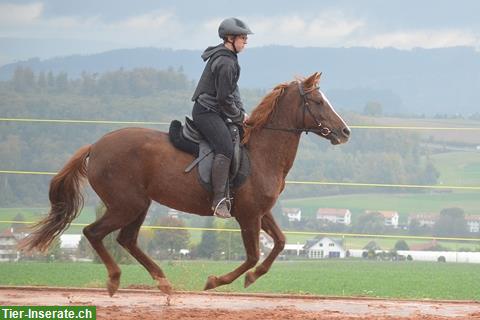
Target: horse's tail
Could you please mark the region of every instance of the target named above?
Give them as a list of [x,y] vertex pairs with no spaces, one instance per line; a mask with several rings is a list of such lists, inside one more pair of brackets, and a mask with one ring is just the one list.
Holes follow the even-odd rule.
[[80,189],[82,184],[82,180],[87,176],[87,164],[86,160],[90,153],[91,145],[87,145],[80,148],[71,158],[66,164],[52,179],[50,183],[49,197],[51,205],[50,212],[46,217],[33,227],[33,231],[20,243],[19,248],[26,250],[37,249],[41,251],[45,251],[56,237],[64,231],[76,217],[83,207],[84,199]]

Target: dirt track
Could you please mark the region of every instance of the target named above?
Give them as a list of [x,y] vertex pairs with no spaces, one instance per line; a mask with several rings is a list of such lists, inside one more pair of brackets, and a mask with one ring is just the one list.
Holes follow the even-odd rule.
[[105,290],[89,289],[10,287],[0,287],[0,305],[97,305],[97,319],[112,319],[116,320],[137,319],[210,319],[214,320],[233,319],[277,320],[282,319],[296,320],[357,319],[374,319],[378,320],[411,319],[433,320],[440,319],[480,319],[480,303],[474,302],[405,301],[370,299],[354,299],[302,296],[226,294],[214,293],[176,293],[169,298],[157,291],[147,290],[120,290],[113,298],[109,297]]

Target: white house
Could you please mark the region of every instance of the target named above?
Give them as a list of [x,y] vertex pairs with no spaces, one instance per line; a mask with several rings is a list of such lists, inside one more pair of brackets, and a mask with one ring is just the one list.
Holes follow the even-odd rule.
[[60,237],[60,243],[61,241],[60,247],[63,249],[77,249],[79,244],[81,240],[82,235],[80,234],[62,234]]
[[346,252],[342,245],[340,241],[332,239],[327,237],[322,237],[324,238],[307,241],[304,247],[304,251],[309,259],[335,258],[345,258]]
[[370,210],[367,210],[364,212],[368,214],[373,213],[379,213],[383,216],[384,220],[384,225],[386,226],[390,226],[394,228],[398,228],[399,222],[399,216],[398,212],[394,211],[371,210]]
[[301,218],[302,212],[300,208],[282,208],[282,211],[283,215],[287,217],[289,222],[293,222],[296,221],[300,222],[301,220]]
[[19,252],[16,247],[17,247],[18,242],[13,233],[11,229],[5,229],[0,235],[0,262],[5,261],[18,261],[19,257],[20,257]]
[[305,245],[303,244],[297,243],[295,244],[285,244],[284,250],[282,252],[283,254],[288,255],[292,255],[299,256],[304,254],[305,253],[304,248]]
[[351,223],[351,213],[349,209],[326,208],[318,208],[316,216],[317,220],[321,220],[328,221],[334,223],[348,225],[352,224]]
[[428,226],[429,227],[433,227],[438,218],[438,214],[430,213],[413,213],[415,214],[410,214],[408,218],[408,225],[410,225],[413,220],[416,220],[419,224],[420,227]]
[[465,218],[465,219],[467,223],[468,231],[472,233],[475,233],[480,232],[480,216],[476,215],[467,215]]

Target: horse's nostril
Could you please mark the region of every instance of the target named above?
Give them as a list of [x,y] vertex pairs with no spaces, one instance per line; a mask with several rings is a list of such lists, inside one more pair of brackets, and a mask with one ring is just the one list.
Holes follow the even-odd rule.
[[342,132],[345,137],[349,137],[351,132],[349,128],[348,127],[344,127],[346,128],[343,128]]

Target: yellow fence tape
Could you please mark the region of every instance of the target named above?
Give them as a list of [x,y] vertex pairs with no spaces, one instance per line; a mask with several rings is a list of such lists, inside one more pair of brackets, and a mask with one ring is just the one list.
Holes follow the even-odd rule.
[[[480,186],[461,186],[439,185],[421,185],[399,184],[389,184],[367,183],[343,182],[336,182],[314,181],[299,181],[287,180],[285,184],[298,185],[327,185],[338,186],[361,187],[371,187],[394,188],[411,188],[434,189],[444,189],[467,190],[480,190]],[[36,175],[55,175],[56,172],[31,171],[9,170],[0,170],[0,174],[13,174]]]
[[[0,121],[7,122],[19,122],[46,123],[87,124],[116,124],[139,125],[168,125],[171,123],[162,121],[161,122],[149,121],[125,121],[103,120],[88,120],[66,119],[49,119],[27,118],[0,118]],[[411,126],[386,126],[376,125],[351,125],[348,127],[355,129],[378,129],[401,130],[442,130],[475,131],[480,130],[480,127],[433,127]]]
[[[480,239],[476,238],[443,237],[420,236],[402,235],[389,235],[367,234],[343,233],[321,232],[293,231],[282,231],[284,234],[307,235],[315,236],[320,235],[348,238],[362,237],[365,238],[379,238],[402,239],[438,240],[451,241],[457,241],[480,242]],[[141,229],[166,230],[177,230],[200,231],[232,232],[240,232],[240,229],[218,228],[183,227],[159,226],[142,226]],[[38,222],[30,221],[10,221],[0,220],[0,224],[35,224]],[[71,226],[78,226],[83,227],[89,224],[75,223],[71,223]]]

